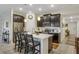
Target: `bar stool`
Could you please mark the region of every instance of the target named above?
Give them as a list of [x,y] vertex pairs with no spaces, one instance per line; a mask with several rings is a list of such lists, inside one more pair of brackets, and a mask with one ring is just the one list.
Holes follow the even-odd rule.
[[24,34],[24,50],[25,48],[24,54],[28,54],[29,49],[27,37],[27,34]]
[[21,45],[20,47],[21,43],[20,32],[16,32],[14,33],[15,41],[15,50],[18,49],[18,53],[19,51],[21,47]]
[[26,46],[26,42],[25,33],[23,32],[21,32],[20,37],[21,40],[20,45],[20,54],[22,50],[26,47],[28,46]]
[[[25,47],[25,51],[26,49],[28,54],[30,53],[31,54],[35,54],[40,53],[40,43],[41,42],[37,41],[34,40],[32,35],[30,34],[26,34],[26,38],[27,42],[26,41],[27,50]],[[39,47],[39,49],[37,48],[35,47]],[[25,52],[26,54],[26,51]]]

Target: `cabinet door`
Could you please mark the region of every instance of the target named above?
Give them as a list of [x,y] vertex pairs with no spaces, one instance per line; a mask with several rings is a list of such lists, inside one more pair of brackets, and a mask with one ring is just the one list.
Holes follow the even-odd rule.
[[48,42],[48,49],[49,53],[53,48],[52,47],[52,37],[49,37]]
[[60,27],[60,14],[56,14],[52,15],[47,14],[47,15],[42,16],[40,21],[37,21],[37,26],[40,27],[47,27],[45,26],[54,27]]
[[76,37],[75,42],[76,53],[79,54],[79,38],[77,38]]
[[[60,27],[60,14],[55,14],[51,16],[51,26],[53,27],[54,26],[55,27]],[[52,26],[52,25],[53,25],[53,26]]]
[[50,19],[51,21],[51,19],[49,15],[46,15],[42,17],[44,18],[43,21],[43,26],[51,26]]

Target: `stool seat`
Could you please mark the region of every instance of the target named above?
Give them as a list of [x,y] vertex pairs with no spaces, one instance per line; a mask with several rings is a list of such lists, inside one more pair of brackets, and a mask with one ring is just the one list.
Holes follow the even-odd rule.
[[[36,46],[40,45],[40,42],[38,41],[34,41],[34,46]],[[31,46],[33,46],[33,44],[31,42],[27,43]]]

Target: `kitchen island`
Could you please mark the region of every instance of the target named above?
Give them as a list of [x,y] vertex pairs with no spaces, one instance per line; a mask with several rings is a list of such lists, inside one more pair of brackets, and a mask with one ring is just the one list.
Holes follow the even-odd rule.
[[33,37],[39,41],[40,41],[41,47],[41,54],[48,54],[49,44],[48,46],[49,42],[48,42],[50,37],[52,37],[52,35],[48,34],[44,34],[40,33],[42,34],[33,34]]

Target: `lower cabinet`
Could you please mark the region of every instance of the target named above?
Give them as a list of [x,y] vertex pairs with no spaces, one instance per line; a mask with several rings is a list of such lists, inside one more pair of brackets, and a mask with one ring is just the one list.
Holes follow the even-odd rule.
[[53,37],[52,42],[55,43],[59,43],[60,39],[59,41],[60,36],[59,35],[61,34],[57,33],[54,33],[52,39]]
[[79,54],[79,38],[75,38],[75,43],[76,53]]
[[48,51],[49,53],[52,49],[52,37],[49,37],[48,42]]

